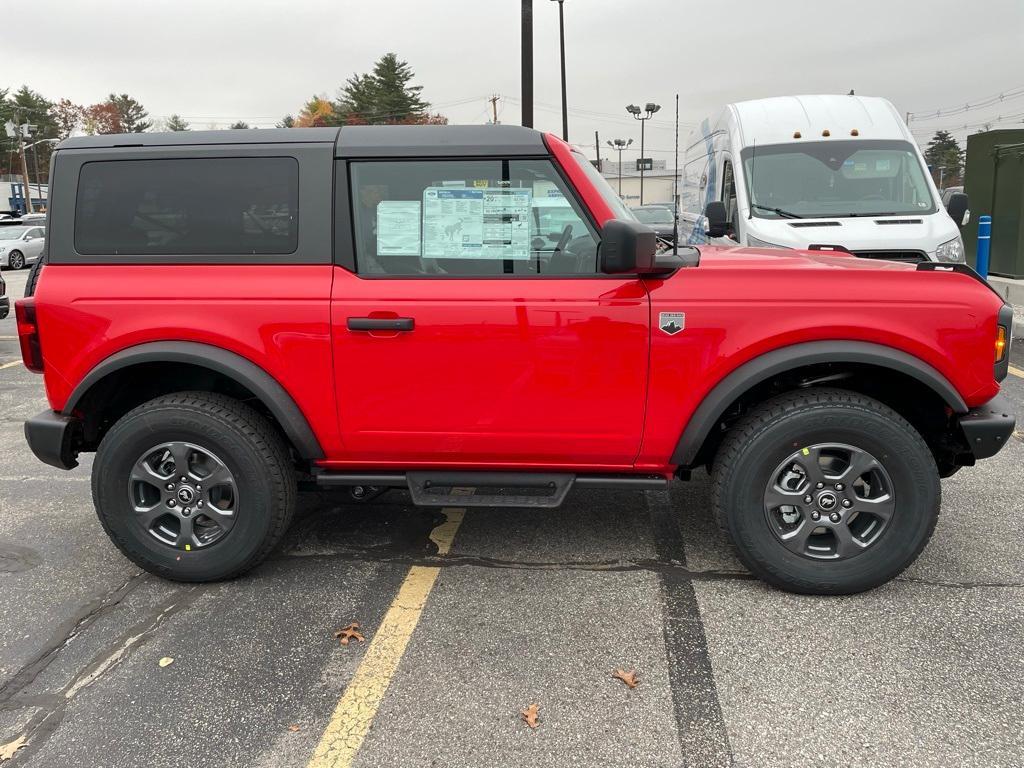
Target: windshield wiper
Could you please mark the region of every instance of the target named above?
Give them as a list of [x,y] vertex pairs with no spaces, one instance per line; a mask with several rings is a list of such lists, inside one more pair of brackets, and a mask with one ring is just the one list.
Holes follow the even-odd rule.
[[766,206],[754,203],[751,207],[762,210],[772,212],[782,217],[787,218],[800,219],[805,218],[801,215],[793,213],[780,208]]

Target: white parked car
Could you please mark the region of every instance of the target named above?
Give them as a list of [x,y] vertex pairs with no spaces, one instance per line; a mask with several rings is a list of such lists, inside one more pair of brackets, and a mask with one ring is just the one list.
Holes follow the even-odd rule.
[[45,242],[45,229],[41,227],[8,226],[0,228],[0,267],[8,267],[12,269],[20,269],[35,262],[42,253]]
[[689,242],[760,247],[842,249],[861,257],[914,262],[927,261],[964,262],[964,251],[958,227],[967,220],[967,197],[961,191],[941,201],[917,144],[897,110],[885,99],[848,95],[814,95],[771,98],[731,104],[704,122],[691,138],[686,151],[680,205],[681,237]]

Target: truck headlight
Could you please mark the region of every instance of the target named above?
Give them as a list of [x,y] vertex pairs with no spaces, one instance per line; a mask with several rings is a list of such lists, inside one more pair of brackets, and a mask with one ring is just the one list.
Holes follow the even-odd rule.
[[747,237],[747,246],[753,247],[783,249],[792,249],[787,246],[778,245],[773,243],[761,240],[748,234]]
[[958,235],[957,237],[938,246],[936,253],[937,260],[941,262],[962,263],[964,260],[964,248],[962,238]]

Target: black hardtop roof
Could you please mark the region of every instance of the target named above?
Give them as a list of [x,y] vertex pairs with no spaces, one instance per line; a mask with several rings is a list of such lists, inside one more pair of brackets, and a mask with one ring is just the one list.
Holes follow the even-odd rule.
[[56,149],[107,149],[121,147],[171,147],[178,146],[316,143],[334,143],[337,157],[397,157],[503,155],[544,155],[548,153],[541,132],[529,128],[503,125],[383,126],[372,125],[332,128],[234,129],[227,130],[113,134],[69,138],[60,143]]

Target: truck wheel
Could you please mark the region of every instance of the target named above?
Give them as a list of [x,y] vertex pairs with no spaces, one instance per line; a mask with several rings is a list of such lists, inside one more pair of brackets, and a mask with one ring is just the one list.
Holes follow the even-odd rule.
[[235,399],[204,392],[184,392],[158,397],[138,407],[117,421],[99,444],[92,472],[92,491],[98,515],[110,538],[127,557],[150,573],[178,581],[201,582],[232,578],[259,564],[281,539],[292,518],[297,494],[295,476],[283,441],[263,417]]
[[761,579],[782,589],[805,594],[850,594],[873,588],[895,577],[916,559],[934,531],[940,507],[940,485],[936,465],[930,450],[916,430],[897,413],[880,402],[854,392],[834,389],[810,389],[783,395],[762,404],[727,434],[714,463],[712,495],[714,511],[731,536],[743,563]]

